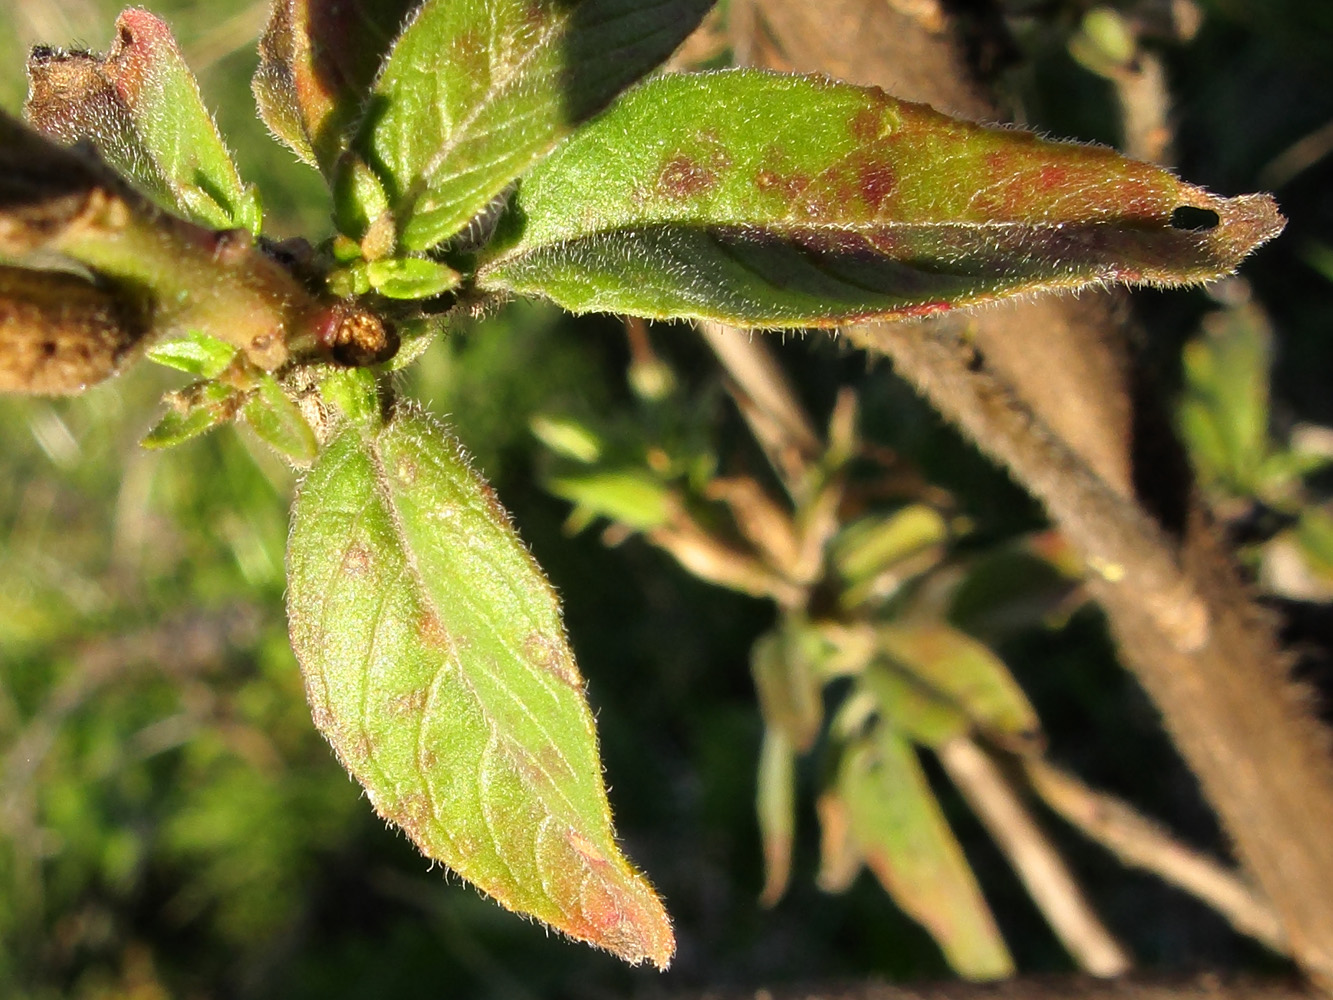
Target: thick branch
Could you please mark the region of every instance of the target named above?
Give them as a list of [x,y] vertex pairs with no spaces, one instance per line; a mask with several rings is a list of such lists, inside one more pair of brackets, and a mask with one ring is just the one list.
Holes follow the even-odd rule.
[[849,330],[855,343],[892,358],[899,373],[1038,497],[1071,543],[1101,572],[1093,586],[1134,673],[1163,712],[1164,722],[1235,841],[1240,856],[1278,912],[1298,963],[1322,981],[1333,982],[1333,845],[1333,773],[1322,731],[1283,676],[1283,662],[1270,629],[1249,604],[1223,554],[1214,549],[1207,526],[1196,522],[1182,551],[1138,506],[1109,487],[1002,382],[978,362],[975,352],[947,327],[899,324]]

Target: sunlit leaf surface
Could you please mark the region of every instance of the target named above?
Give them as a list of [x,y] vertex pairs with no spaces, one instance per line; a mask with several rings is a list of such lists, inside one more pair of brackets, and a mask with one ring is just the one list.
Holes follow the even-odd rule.
[[826,326],[875,317],[920,316],[1017,293],[1119,282],[1171,284],[1208,280],[1230,272],[1252,248],[1280,231],[1283,222],[1267,195],[1220,199],[1159,169],[1099,147],[1049,142],[1022,131],[976,125],[867,89],[810,77],[730,71],[660,77],[631,92],[523,178],[508,226],[480,273],[483,287],[544,295],[575,311],[614,311],[659,318],[685,316],[762,326]]
[[675,946],[666,913],[647,881],[629,866],[614,841],[591,715],[580,675],[565,639],[557,598],[491,492],[444,430],[420,414],[401,410],[383,429],[346,430],[329,445],[306,478],[295,505],[289,552],[289,613],[292,644],[300,660],[315,721],[382,816],[400,826],[425,854],[447,865],[503,904],[635,963],[646,960],[665,967]]
[[213,228],[243,227],[258,233],[261,215],[256,194],[242,182],[208,110],[204,107],[197,83],[166,24],[148,11],[131,7],[117,18],[115,40],[106,56],[37,47],[29,59],[30,96],[25,110],[29,119],[39,130],[67,142],[90,140],[109,161],[166,206]]
[[602,109],[621,90],[663,61],[698,23],[713,0],[427,0],[394,47],[373,94],[355,147],[383,180],[405,249],[424,250],[455,234],[576,125]]

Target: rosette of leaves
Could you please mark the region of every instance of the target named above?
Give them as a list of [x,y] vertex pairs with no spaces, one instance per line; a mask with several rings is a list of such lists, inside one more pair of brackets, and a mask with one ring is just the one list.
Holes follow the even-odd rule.
[[374,374],[410,362],[447,314],[496,296],[541,295],[569,308],[780,327],[829,326],[848,320],[922,315],[1020,293],[1116,282],[1171,284],[1217,278],[1282,227],[1271,198],[1222,199],[1112,152],[959,121],[881,93],[816,78],[737,71],[643,79],[662,63],[712,6],[709,0],[275,0],[253,86],[264,122],[328,182],[333,233],[317,243],[266,239],[258,193],[240,175],[167,25],[141,8],[122,12],[106,55],[38,48],[29,61],[28,123],[0,116],[0,389],[51,394],[79,392],[144,355],[194,375],[144,442],[165,447],[239,417],[307,474],[295,506],[288,595],[291,629],[317,724],[378,809],[423,848],[504,904],[635,962],[668,963],[673,936],[660,900],[616,848],[589,713],[550,589],[495,499],[444,430],[402,402]]

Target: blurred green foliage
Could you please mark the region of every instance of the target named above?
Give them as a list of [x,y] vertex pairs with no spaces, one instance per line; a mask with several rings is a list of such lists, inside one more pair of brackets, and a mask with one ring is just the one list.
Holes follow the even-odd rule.
[[[793,888],[774,911],[761,911],[762,861],[752,802],[762,728],[749,676],[749,647],[773,622],[770,606],[702,584],[639,540],[611,549],[561,531],[569,506],[535,487],[533,417],[568,412],[613,427],[630,412],[625,340],[618,323],[519,304],[449,335],[402,375],[406,389],[456,426],[564,596],[570,630],[598,715],[613,805],[630,854],[652,875],[677,920],[682,951],[664,978],[549,938],[426,866],[402,838],[383,828],[312,728],[281,612],[290,471],[245,431],[223,429],[165,453],[140,450],[160,393],[185,381],[149,364],[70,402],[0,400],[0,995],[18,998],[586,997],[874,974],[898,977],[948,974],[933,943],[864,877],[843,897],[818,893],[813,829],[798,828]],[[1333,230],[1333,160],[1317,147],[1278,176],[1264,171],[1333,118],[1333,29],[1326,0],[1212,0],[1191,43],[1161,46],[1175,91],[1181,175],[1232,195],[1276,176],[1290,231],[1246,267],[1255,302],[1271,323],[1275,382],[1265,419],[1240,412],[1261,378],[1253,360],[1211,413],[1246,429],[1212,465],[1264,500],[1262,468],[1292,423],[1333,424],[1330,279],[1307,261]],[[1100,784],[1134,797],[1198,843],[1219,837],[1142,696],[1116,667],[1097,614],[1087,608],[1042,629],[996,627],[992,635],[1044,720],[1054,754]],[[888,374],[822,338],[775,345],[813,413],[827,414],[840,384],[859,387],[866,436],[903,456],[958,499],[999,591],[1018,573],[1044,580],[1042,564],[1000,544],[1039,523],[1034,506]],[[272,233],[326,236],[328,207],[316,175],[265,135],[247,88],[266,3],[157,0],[151,6],[172,24],[247,178],[260,184]],[[1074,863],[1111,924],[1144,962],[1188,967],[1264,961],[1202,908],[1070,841]],[[1033,123],[1058,135],[1117,140],[1109,86],[1068,54],[1089,3],[1008,1],[1023,47],[1010,81]],[[701,458],[691,426],[703,421],[720,467],[754,474],[764,462],[721,394],[705,350],[682,328],[653,334],[697,409],[672,417],[684,476]],[[18,0],[0,11],[0,104],[13,111],[22,102],[24,51],[33,42],[105,48],[118,5],[112,0]],[[1022,969],[1062,969],[1066,960],[997,853],[936,773],[928,773]],[[1199,293],[1141,294],[1136,303],[1165,382],[1177,378],[1182,347],[1217,304]],[[1320,514],[1297,519],[1303,549],[1333,563],[1333,527]],[[984,580],[956,598],[986,628]],[[818,763],[801,761],[794,780],[813,789]],[[1147,0],[1108,4],[1131,17]]]

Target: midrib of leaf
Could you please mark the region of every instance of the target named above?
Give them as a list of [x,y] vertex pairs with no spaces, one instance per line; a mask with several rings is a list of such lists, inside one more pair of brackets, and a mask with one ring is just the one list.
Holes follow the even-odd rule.
[[[451,123],[450,136],[421,171],[422,182],[434,185],[463,176],[468,170],[436,175],[457,149],[469,141],[477,142],[525,118],[546,110],[551,102],[547,101],[536,105],[527,112],[491,126],[473,135],[469,133],[477,121],[506,95],[515,79],[531,62],[546,53],[552,39],[568,22],[570,14],[552,16],[546,30],[539,34],[537,43],[523,50],[518,61],[505,60],[501,65],[502,73],[498,80],[493,70],[497,63],[496,41],[504,34],[493,25],[489,38],[488,53],[491,69],[491,84],[473,108],[458,123]],[[469,172],[474,172],[515,157],[511,154],[498,156],[487,164],[474,164]],[[554,73],[543,76],[540,82],[544,83]],[[414,203],[420,199],[419,195],[413,198]]]
[[[503,734],[503,727],[496,722],[499,715],[478,690],[450,638],[455,659],[453,665],[472,696],[487,725],[490,739],[502,748],[504,758],[518,771],[518,758],[538,769],[547,783],[538,793],[544,801],[549,801],[553,792],[567,808],[566,821],[577,828],[579,811],[541,761],[521,750],[521,744],[512,737]],[[422,572],[398,510],[379,448],[378,439],[366,444],[377,501],[381,503],[394,533],[394,539],[403,558],[405,571],[410,578],[420,602],[434,614],[440,613]],[[527,717],[542,735],[571,776],[578,778],[575,769],[544,723],[510,687],[496,671],[487,668],[487,676],[521,714]],[[493,640],[503,645],[516,662],[524,662],[521,652],[512,648],[502,637],[502,630],[497,628],[494,619],[464,593],[458,600],[478,622],[482,622],[489,631]],[[532,671],[542,688],[558,702],[559,690],[551,685],[559,683],[537,671]],[[418,754],[414,760],[433,811],[435,805],[430,790],[431,786]],[[447,661],[435,669],[430,684],[433,693],[450,665]],[[505,582],[512,595],[524,596],[506,575]],[[424,730],[427,714],[424,707],[418,718],[418,732]],[[497,857],[509,865],[492,830]],[[491,822],[483,800],[483,815],[490,830]],[[529,610],[524,601],[524,612]]]

